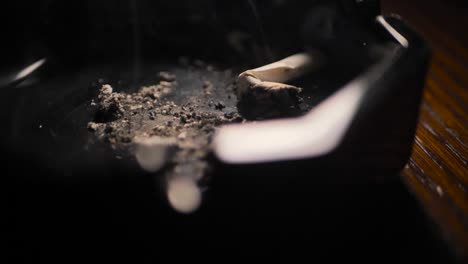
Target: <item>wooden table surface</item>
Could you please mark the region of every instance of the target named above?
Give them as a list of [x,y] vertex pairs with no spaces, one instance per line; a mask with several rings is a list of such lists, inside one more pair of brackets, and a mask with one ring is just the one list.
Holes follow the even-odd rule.
[[383,14],[397,13],[418,31],[429,42],[433,53],[421,108],[420,117],[411,159],[403,171],[402,176],[409,189],[414,193],[423,206],[425,210],[439,228],[440,233],[462,260],[468,260],[468,173],[467,169],[468,153],[467,134],[468,112],[468,10],[466,2],[460,1],[445,1],[439,0],[419,1],[388,0],[382,2]]

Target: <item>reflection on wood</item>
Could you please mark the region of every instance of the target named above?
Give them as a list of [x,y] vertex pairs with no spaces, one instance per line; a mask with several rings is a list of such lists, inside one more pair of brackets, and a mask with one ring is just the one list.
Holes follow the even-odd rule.
[[442,236],[453,246],[461,258],[468,258],[468,149],[467,145],[468,129],[468,35],[465,31],[468,26],[468,19],[462,7],[457,7],[455,1],[399,1],[383,1],[383,13],[395,13],[399,14],[428,40],[433,50],[433,55],[427,80],[417,133],[412,156],[410,161],[404,170],[402,176],[407,184],[423,205],[428,213],[440,228]]

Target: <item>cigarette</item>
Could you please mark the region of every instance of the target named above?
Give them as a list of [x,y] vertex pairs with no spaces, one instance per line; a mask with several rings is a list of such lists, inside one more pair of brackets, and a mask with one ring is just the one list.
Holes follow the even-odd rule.
[[295,95],[302,90],[295,86],[286,84],[286,82],[293,80],[302,76],[320,66],[320,61],[318,53],[307,53],[298,53],[275,62],[258,68],[248,70],[241,73],[238,78],[238,88],[237,92],[240,99],[244,95],[257,89],[261,89],[267,91],[271,90],[286,89],[295,91]]

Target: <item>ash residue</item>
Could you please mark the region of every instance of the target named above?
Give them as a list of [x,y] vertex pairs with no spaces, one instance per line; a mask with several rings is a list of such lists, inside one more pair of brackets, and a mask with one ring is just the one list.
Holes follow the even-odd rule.
[[286,117],[291,117],[300,115],[308,110],[309,106],[303,102],[303,100],[299,93],[298,89],[256,89],[253,87],[249,87],[249,92],[243,95],[238,105],[239,109],[243,116],[249,119],[268,119]]
[[134,153],[140,138],[150,138],[173,139],[175,143],[175,150],[164,161],[162,168],[169,177],[186,176],[199,180],[205,178],[209,169],[209,163],[205,160],[210,150],[210,144],[215,128],[223,124],[246,121],[238,114],[236,106],[237,100],[234,94],[234,88],[235,76],[230,71],[218,72],[205,68],[178,68],[173,72],[163,72],[155,73],[159,81],[151,85],[143,86],[134,93],[115,92],[109,84],[102,85],[96,103],[92,103],[95,111],[94,120],[88,124],[88,129],[93,132],[98,138],[111,144],[113,148]]
[[[98,96],[98,100],[99,104],[95,119],[101,122],[106,122],[118,119],[122,117],[125,110],[124,110],[123,106],[120,102],[122,98],[122,94],[113,93],[113,89],[110,85],[106,84],[101,87],[100,92]],[[94,126],[96,125],[91,125]]]

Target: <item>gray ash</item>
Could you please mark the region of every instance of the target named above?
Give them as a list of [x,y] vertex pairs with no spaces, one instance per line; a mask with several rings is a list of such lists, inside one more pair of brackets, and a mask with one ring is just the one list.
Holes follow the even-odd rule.
[[157,137],[174,140],[176,151],[170,156],[161,169],[168,177],[193,177],[198,181],[203,181],[206,177],[210,168],[207,158],[210,148],[211,139],[217,127],[227,123],[245,122],[244,118],[238,113],[236,105],[237,101],[233,91],[235,78],[231,71],[220,72],[204,68],[178,68],[173,72],[166,71],[157,73],[160,81],[154,84],[143,86],[133,93],[115,92],[111,85],[105,83],[101,88],[97,99],[90,104],[95,110],[94,120],[88,124],[88,129],[93,132],[100,140],[110,143],[113,148],[135,154],[135,138],[152,138]]
[[239,109],[243,116],[249,119],[267,119],[285,117],[291,117],[300,115],[307,111],[309,107],[303,100],[297,90],[287,89],[279,89],[277,90],[273,89],[269,90],[259,89],[252,89],[252,91],[243,95],[238,105]]

